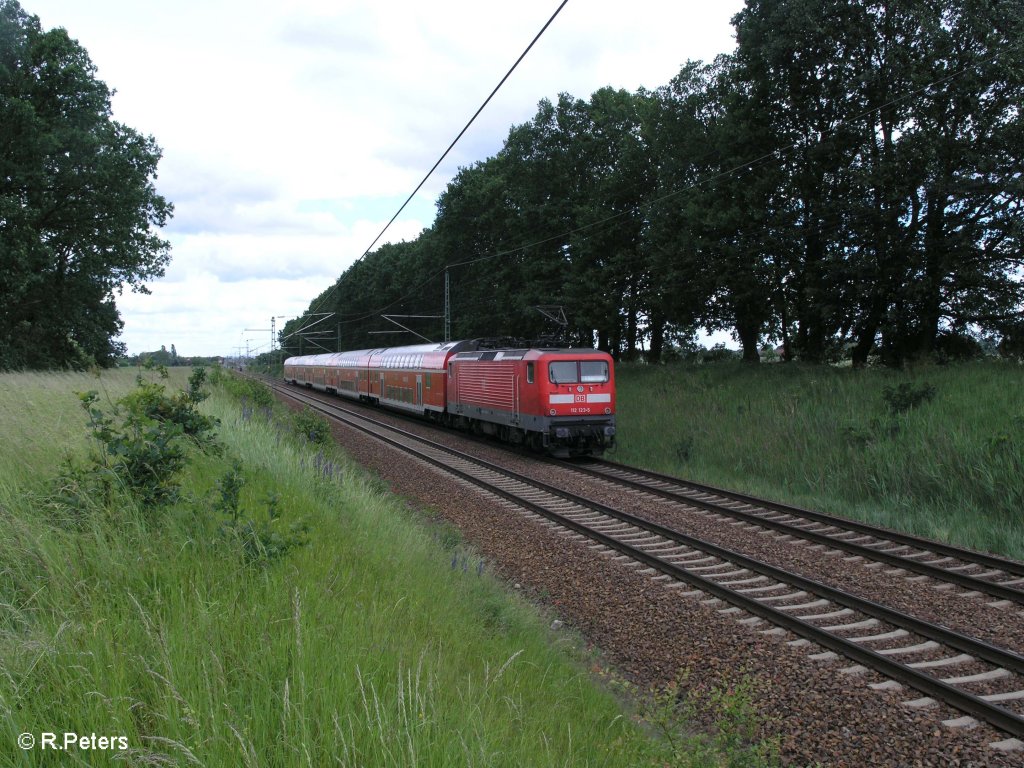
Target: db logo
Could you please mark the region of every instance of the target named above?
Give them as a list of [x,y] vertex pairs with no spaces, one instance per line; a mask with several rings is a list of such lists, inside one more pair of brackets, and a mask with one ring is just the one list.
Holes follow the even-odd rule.
[[585,403],[586,401],[586,395],[582,394],[578,394],[574,396],[575,400],[575,402],[580,403]]

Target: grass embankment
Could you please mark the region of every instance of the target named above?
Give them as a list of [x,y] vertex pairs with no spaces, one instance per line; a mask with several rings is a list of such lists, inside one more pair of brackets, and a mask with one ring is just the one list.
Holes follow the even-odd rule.
[[621,365],[618,369],[619,448],[612,458],[683,477],[850,517],[1024,560],[1024,368],[1016,364],[994,361],[957,365],[921,367],[906,371],[866,370],[775,364],[752,367],[737,363],[657,367]]
[[[420,519],[340,457],[294,439],[257,409],[243,409],[223,391],[204,403],[202,411],[220,418],[221,455],[192,454],[177,502],[145,507],[120,493],[107,506],[57,503],[52,484],[66,455],[86,457],[85,416],[74,392],[100,388],[106,409],[132,388],[135,371],[118,371],[96,379],[83,375],[0,375],[0,566],[0,765],[117,764],[118,751],[44,751],[37,745],[43,731],[126,738],[130,763],[221,766],[514,766],[718,764],[702,746],[694,757],[679,757],[678,744],[652,740],[623,713],[615,697],[597,688],[529,606],[505,594],[479,561],[431,532]],[[275,531],[293,546],[276,554],[242,547],[242,520],[269,546]],[[242,478],[233,526],[226,500]],[[36,736],[35,749],[19,750],[16,738],[25,732]],[[305,524],[305,543],[289,537],[288,525]],[[281,518],[267,522],[270,508]]]

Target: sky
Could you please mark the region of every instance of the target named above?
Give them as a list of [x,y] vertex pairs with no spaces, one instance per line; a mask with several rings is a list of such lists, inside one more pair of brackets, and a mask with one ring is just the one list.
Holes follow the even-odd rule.
[[[175,207],[174,217],[160,235],[171,243],[171,262],[163,278],[148,284],[150,295],[125,292],[117,298],[129,355],[173,345],[181,356],[255,354],[270,349],[272,317],[278,327],[299,314],[359,258],[560,4],[558,0],[519,0],[515,4],[462,0],[413,1],[279,0],[20,0],[25,11],[39,17],[44,29],[62,27],[88,51],[100,78],[113,90],[114,119],[155,138],[163,153],[155,186]],[[742,8],[742,0],[571,0],[380,242],[411,240],[433,223],[436,199],[459,169],[495,155],[512,126],[531,120],[540,100],[565,92],[584,99],[605,85],[632,91],[666,85],[687,60],[708,60],[735,47],[730,18]]]

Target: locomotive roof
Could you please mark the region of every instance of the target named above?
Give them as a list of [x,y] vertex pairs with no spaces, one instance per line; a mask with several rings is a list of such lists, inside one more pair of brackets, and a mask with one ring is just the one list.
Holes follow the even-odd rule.
[[580,357],[588,355],[608,355],[604,351],[591,348],[557,348],[528,347],[515,349],[484,349],[459,352],[452,357],[458,360],[499,360],[536,359],[546,355],[570,355],[574,357]]

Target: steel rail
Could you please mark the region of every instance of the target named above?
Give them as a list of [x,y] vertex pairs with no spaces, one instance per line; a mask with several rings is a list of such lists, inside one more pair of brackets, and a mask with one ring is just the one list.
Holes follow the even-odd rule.
[[[604,459],[595,459],[593,463],[607,466],[615,470],[639,474],[661,482],[669,483],[700,492],[715,495],[782,513],[790,514],[818,522],[885,539],[916,548],[959,559],[967,563],[972,562],[984,567],[998,569],[1014,575],[1024,577],[1024,562],[1017,561],[981,552],[960,548],[909,534],[900,533],[876,526],[750,495],[659,473],[628,466]],[[607,477],[607,473],[595,473]]]
[[[575,472],[612,482],[679,503],[697,507],[799,538],[929,577],[1020,604],[1024,604],[1024,590],[961,573],[854,542],[846,541],[829,534],[808,530],[788,522],[767,519],[756,512],[734,509],[712,501],[694,498],[683,493],[651,485],[642,481],[555,459],[545,459],[549,462]],[[953,557],[963,563],[1000,569],[1010,575],[1024,574],[1024,565],[994,557],[859,523],[726,491],[719,491],[684,480],[608,462],[602,462],[620,470],[686,488],[693,487],[701,492],[718,494],[725,498],[796,516],[806,514],[810,520],[878,538],[883,543],[889,542],[909,546],[938,555]]]
[[[861,664],[982,720],[1018,738],[1024,737],[1024,719],[1004,708],[820,628],[787,613],[778,610],[589,527],[444,461],[416,450],[418,457],[488,491],[649,566],[677,580],[682,581]],[[1018,673],[1024,672],[1024,657],[941,627],[906,616],[880,605],[760,562],[565,491],[400,429],[359,415],[363,419],[455,458],[544,491],[728,561],[888,622]],[[333,417],[377,439],[406,451],[410,446],[332,412]],[[305,398],[288,391],[289,396],[318,408],[324,413],[343,410],[314,398]]]

